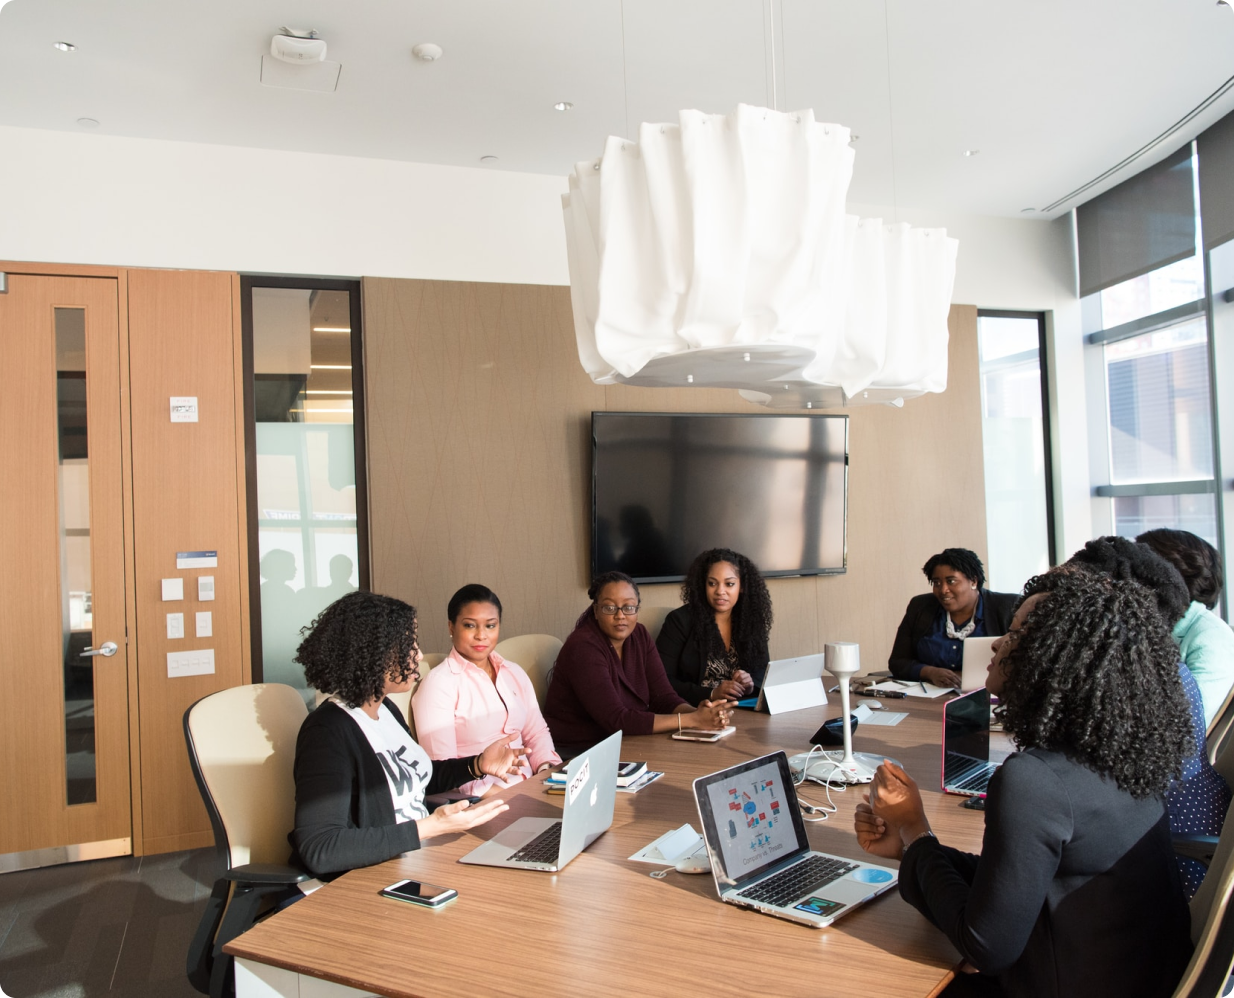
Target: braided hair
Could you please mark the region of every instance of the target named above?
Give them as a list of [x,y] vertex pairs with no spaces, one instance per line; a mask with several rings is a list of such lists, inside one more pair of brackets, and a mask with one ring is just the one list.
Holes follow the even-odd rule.
[[398,599],[365,591],[353,591],[326,607],[310,626],[301,630],[308,632],[299,646],[294,660],[303,665],[307,682],[318,691],[335,694],[351,708],[382,697],[387,679],[402,683],[412,674],[411,656],[417,647],[417,618],[415,608]]
[[681,601],[689,607],[693,634],[705,662],[723,658],[727,651],[715,621],[715,612],[707,597],[707,574],[717,563],[726,562],[735,567],[740,583],[740,592],[731,612],[732,629],[731,642],[740,662],[747,663],[757,658],[768,638],[773,621],[772,603],[767,586],[756,565],[746,556],[727,548],[713,548],[698,555],[689,567],[681,592]]
[[1007,677],[997,714],[1018,747],[1056,751],[1106,777],[1137,799],[1162,795],[1182,771],[1184,761],[1196,752],[1187,699],[1179,677],[1177,649],[1157,609],[1157,595],[1139,582],[1079,571],[1056,570],[1029,580],[1024,597],[1046,593],[1046,598],[1032,608],[1003,664]]
[[1168,628],[1173,628],[1186,612],[1191,600],[1186,584],[1176,568],[1149,547],[1119,536],[1106,536],[1089,541],[1066,562],[1067,566],[1105,574],[1117,579],[1139,582],[1155,593],[1159,610]]
[[1187,587],[1191,599],[1201,603],[1211,610],[1216,606],[1224,586],[1223,570],[1219,553],[1211,544],[1191,532],[1166,528],[1160,528],[1143,533],[1136,538],[1137,542],[1147,546],[1171,563],[1180,573]]

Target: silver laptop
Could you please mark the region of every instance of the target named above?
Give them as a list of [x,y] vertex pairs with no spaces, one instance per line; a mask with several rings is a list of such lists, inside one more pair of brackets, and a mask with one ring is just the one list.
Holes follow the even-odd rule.
[[812,654],[786,659],[774,660],[769,662],[757,700],[752,704],[747,700],[739,701],[739,706],[750,705],[759,711],[774,714],[800,709],[825,705],[827,701],[823,678],[824,654]]
[[985,797],[990,779],[1001,763],[990,762],[990,736],[991,700],[989,691],[983,687],[946,703],[944,707],[941,784],[943,792],[960,795]]
[[566,790],[562,817],[558,819],[524,817],[515,821],[458,861],[463,863],[554,872],[562,869],[610,827],[613,817],[622,732],[618,731],[572,760],[566,770]]
[[785,752],[780,751],[695,780],[694,791],[715,882],[721,900],[820,929],[897,884],[897,872],[891,869],[810,850]]
[[970,637],[963,640],[963,650],[961,684],[961,691],[967,693],[985,686],[989,665],[993,656],[993,643],[998,639],[994,637]]

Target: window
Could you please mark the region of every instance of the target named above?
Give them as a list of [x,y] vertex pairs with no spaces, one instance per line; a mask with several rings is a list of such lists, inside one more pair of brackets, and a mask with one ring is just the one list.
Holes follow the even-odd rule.
[[982,427],[988,547],[988,586],[996,591],[1019,592],[1029,578],[1046,570],[1054,563],[1052,495],[1048,435],[1042,366],[1045,327],[1044,315],[1037,313],[979,311],[978,336],[982,406]]
[[242,287],[245,333],[250,583],[252,614],[254,681],[280,682],[297,687],[309,702],[313,695],[294,656],[304,628],[329,604],[347,592],[368,586],[367,529],[365,519],[359,282],[245,277]]

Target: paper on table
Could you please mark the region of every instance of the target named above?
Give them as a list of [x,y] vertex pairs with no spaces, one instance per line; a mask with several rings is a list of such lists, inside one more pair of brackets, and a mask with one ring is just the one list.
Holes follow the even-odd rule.
[[882,710],[874,711],[868,705],[863,703],[853,710],[852,714],[857,717],[860,724],[876,726],[895,726],[908,716],[906,712],[898,712]]
[[670,830],[631,856],[628,860],[661,865],[667,863],[673,863],[705,851],[705,847],[702,836],[687,822],[679,828]]
[[924,682],[901,680],[889,680],[874,685],[869,688],[903,693],[910,697],[933,699],[946,694],[959,691],[949,687],[943,687]]

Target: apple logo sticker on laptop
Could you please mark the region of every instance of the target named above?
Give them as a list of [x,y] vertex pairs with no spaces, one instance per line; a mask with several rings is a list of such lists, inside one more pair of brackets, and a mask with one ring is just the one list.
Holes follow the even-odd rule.
[[590,798],[590,805],[594,807],[596,803],[598,796],[598,786],[594,786],[591,793]]
[[893,874],[889,871],[877,868],[863,867],[850,874],[851,878],[859,882],[870,884],[879,884],[888,882],[893,878]]

